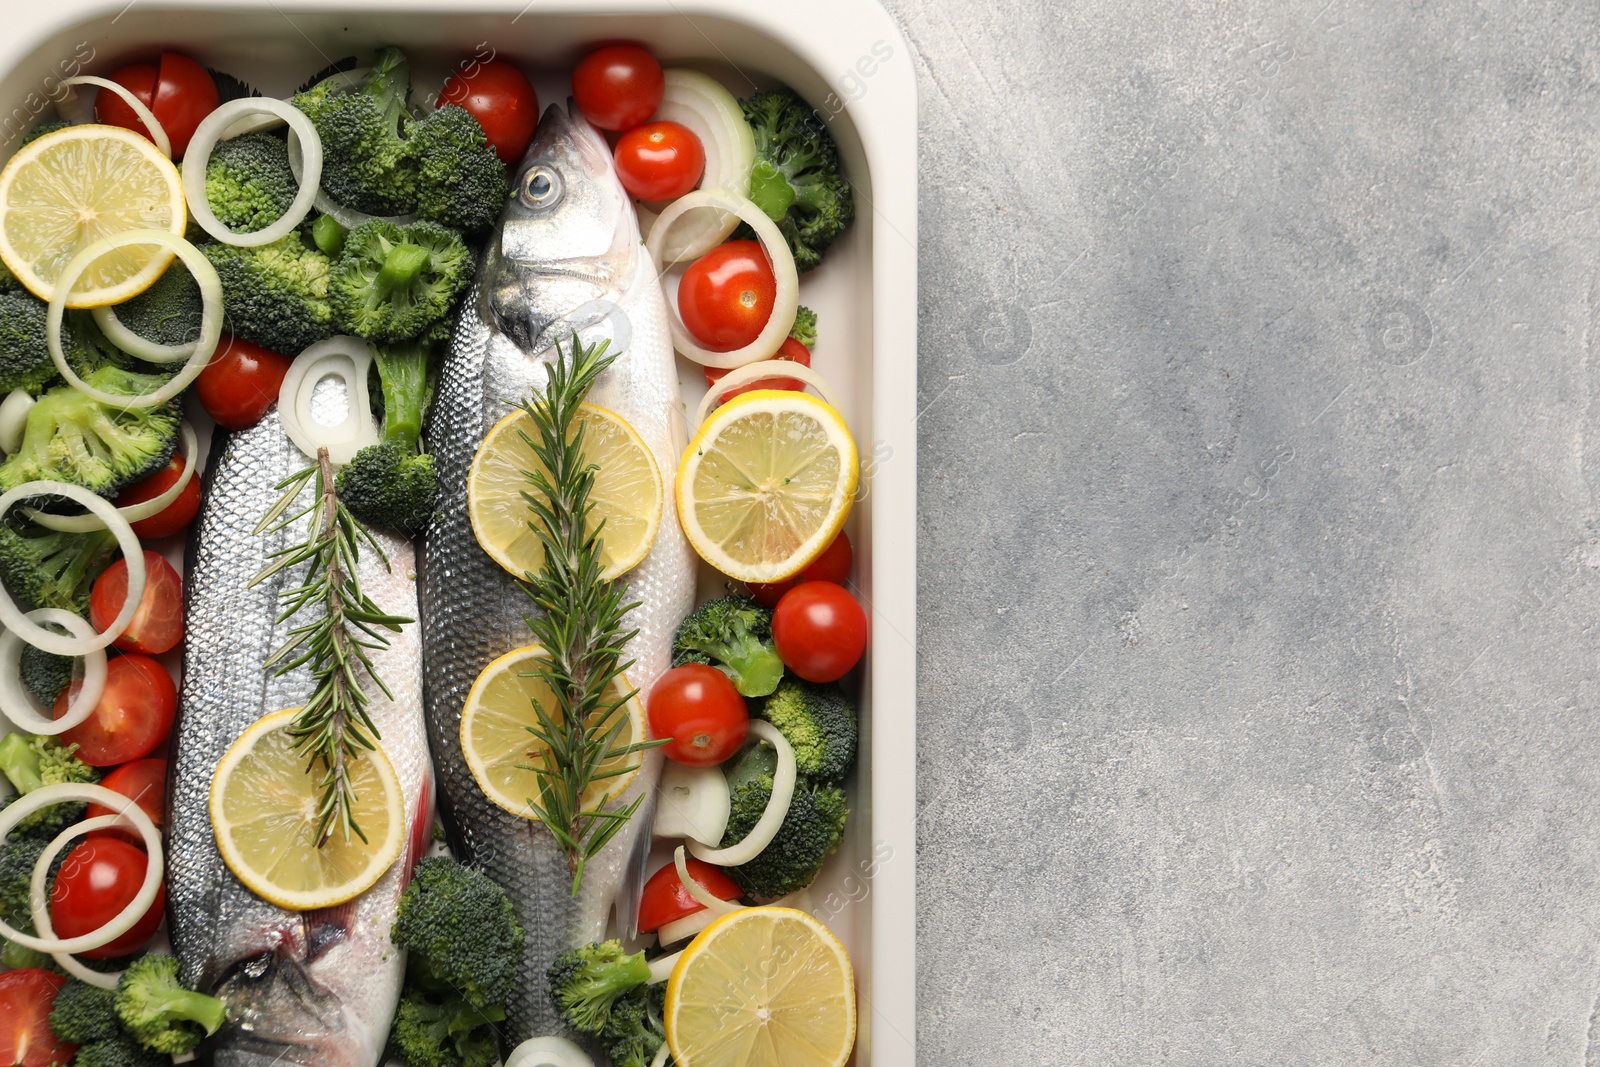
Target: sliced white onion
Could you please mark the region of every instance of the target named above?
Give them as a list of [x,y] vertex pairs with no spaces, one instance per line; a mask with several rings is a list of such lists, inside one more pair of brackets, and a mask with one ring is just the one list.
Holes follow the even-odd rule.
[[798,275],[793,256],[776,225],[759,207],[746,198],[721,189],[700,189],[675,201],[664,210],[651,228],[645,245],[659,274],[664,268],[663,250],[673,224],[686,212],[697,208],[712,207],[732,212],[754,230],[771,262],[776,282],[776,295],[773,310],[763,330],[750,345],[728,352],[713,352],[698,344],[683,324],[673,301],[669,301],[668,318],[675,349],[700,365],[721,368],[733,368],[774,356],[793,327],[798,306]]
[[[20,731],[53,737],[83,723],[95,708],[104,692],[107,674],[107,655],[102,647],[85,654],[82,682],[69,690],[69,702],[65,714],[59,719],[53,717],[51,709],[41,706],[23,683],[20,676],[21,657],[25,641],[10,629],[0,634],[0,710]],[[25,615],[30,622],[56,624],[66,628],[71,636],[79,640],[87,640],[97,636],[90,622],[72,612],[56,608],[39,608]]]
[[[207,365],[220,340],[222,321],[222,291],[220,279],[210,261],[191,243],[179,236],[157,229],[136,229],[113,234],[81,250],[67,264],[57,282],[49,304],[47,323],[47,340],[50,353],[59,373],[72,385],[92,399],[112,407],[125,409],[155,407],[182,393]],[[80,275],[90,264],[110,251],[127,245],[156,245],[175,252],[190,270],[199,285],[202,298],[202,320],[195,348],[178,374],[151,393],[122,397],[88,386],[68,364],[61,344],[60,333],[67,296]]]
[[[688,842],[689,851],[700,860],[722,866],[737,866],[751,861],[763,852],[777,834],[788,812],[796,783],[796,761],[792,747],[775,726],[763,720],[752,719],[749,724],[749,734],[771,745],[777,753],[777,764],[772,795],[764,812],[749,834],[740,841],[726,848],[712,849],[693,841]],[[687,879],[684,884],[694,893]]]
[[[133,799],[96,784],[65,783],[36,788],[0,811],[0,841],[10,834],[21,820],[36,811],[60,802],[83,801],[109,807],[115,814],[111,819],[130,822],[143,839],[148,857],[145,877],[133,899],[107,924],[89,933],[65,939],[24,934],[0,920],[0,936],[35,951],[50,953],[77,953],[105,946],[133,928],[149,910],[163,881],[164,865],[161,837],[150,818]],[[70,827],[47,846],[36,863],[30,886],[30,904],[35,913],[46,901],[43,886],[54,858],[74,835]]]
[[670,1049],[667,1042],[663,1041],[656,1054],[651,1062],[650,1067],[664,1067],[670,1055]]
[[545,1036],[527,1040],[518,1045],[506,1059],[504,1067],[594,1067],[594,1062],[584,1050],[565,1037]]
[[109,79],[85,75],[66,79],[61,82],[62,86],[93,85],[104,90],[110,90],[123,99],[135,113],[146,128],[154,145],[165,158],[172,159],[171,143],[162,125],[148,106],[127,88]]
[[[701,142],[706,164],[700,188],[721,189],[741,198],[748,198],[755,151],[753,134],[736,98],[716,80],[693,70],[669,69],[664,72],[665,86],[662,101],[653,118],[676,122],[690,129]],[[718,209],[704,209],[678,226],[662,255],[669,264],[700,257],[731,234],[740,220],[738,214]]]
[[730,792],[726,777],[718,766],[695,767],[668,760],[658,786],[658,800],[653,829],[654,836],[693,839],[713,847],[720,842],[730,816]]
[[[310,211],[319,192],[323,163],[323,149],[320,137],[308,117],[288,102],[264,97],[236,99],[223,104],[210,113],[197,127],[187,150],[183,174],[183,186],[191,215],[197,223],[219,242],[240,247],[258,247],[281,239],[294,230]],[[297,146],[303,168],[295,172],[301,184],[290,206],[280,218],[261,230],[249,233],[236,233],[223,224],[212,211],[206,192],[206,170],[212,151],[228,127],[241,117],[256,114],[270,114],[288,123],[290,144]]]
[[688,893],[697,901],[713,916],[718,916],[741,910],[743,905],[720,899],[693,878],[687,867],[684,846],[680,845],[674,851],[674,863],[681,883]]
[[745,365],[732,370],[708,390],[696,410],[695,422],[698,426],[715,407],[720,406],[721,398],[730,390],[762,380],[783,377],[798,379],[813,387],[828,404],[842,411],[842,398],[824,377],[811,368],[793,361],[774,359]]
[[160,364],[183,361],[193,355],[197,342],[189,342],[177,345],[167,345],[148,340],[126,327],[117,316],[113,305],[104,305],[92,309],[91,313],[96,323],[109,340],[121,350],[147,362]]
[[0,405],[0,450],[9,455],[14,453],[20,448],[24,435],[27,415],[35,403],[34,398],[24,390],[18,389],[9,393]]
[[654,984],[668,980],[674,967],[682,955],[681,951],[670,955],[658,957],[649,961],[650,978],[646,984]]
[[23,614],[4,585],[0,581],[0,623],[29,644],[56,655],[83,656],[108,646],[127,629],[141,603],[147,581],[142,545],[128,523],[107,500],[79,486],[62,482],[41,480],[24,483],[0,495],[0,517],[19,501],[42,496],[62,496],[79,504],[100,517],[105,527],[113,533],[125,557],[128,569],[128,588],[123,607],[107,629],[92,638],[75,639],[46,630]]
[[718,913],[706,908],[701,908],[683,917],[663,925],[657,930],[658,943],[664,946],[673,944],[692,937],[702,931],[719,917]]
[[[280,388],[279,417],[285,431],[297,447],[310,458],[316,458],[320,448],[328,448],[331,462],[337,465],[347,464],[361,448],[380,442],[370,405],[368,379],[374,357],[370,343],[355,336],[341,335],[310,345],[296,357]],[[346,416],[338,425],[323,425],[313,417],[312,400],[317,384],[329,375],[341,379],[346,389]]]
[[[34,868],[36,877],[42,868],[47,878],[50,864],[70,839],[92,831],[114,827],[127,828],[133,824],[118,813],[83,820],[68,827],[58,835],[41,855]],[[96,987],[106,989],[115,989],[122,972],[101,972],[90,969],[71,955],[63,952],[52,952],[52,957],[68,974]],[[54,939],[55,935],[46,903],[41,894],[30,899],[31,912],[34,925],[41,937]]]
[[[117,513],[129,523],[137,522],[157,515],[178,498],[195,474],[199,449],[196,431],[187,419],[180,426],[184,466],[177,480],[160,494],[145,501],[117,508]],[[93,513],[78,515],[61,515],[24,507],[24,514],[35,524],[57,532],[86,533],[105,528],[105,524]]]
[[[314,205],[318,211],[333,218],[348,229],[352,229],[364,222],[375,218],[401,225],[406,225],[417,221],[414,214],[391,216],[374,216],[336,202],[321,188],[319,183],[315,191]],[[306,162],[302,157],[298,142],[291,137],[288,147],[289,163],[294,176],[304,189],[306,184],[305,174]]]

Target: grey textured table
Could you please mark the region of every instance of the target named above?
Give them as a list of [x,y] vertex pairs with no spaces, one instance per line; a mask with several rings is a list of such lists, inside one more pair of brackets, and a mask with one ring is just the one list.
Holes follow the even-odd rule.
[[1600,437],[1594,432],[1600,287],[1600,11],[1592,3],[1351,0],[1085,0],[1079,3],[888,0],[912,45],[922,99],[920,461],[919,1058],[928,1064],[1501,1065],[1600,1063],[1600,842],[1595,621],[1600,615]]

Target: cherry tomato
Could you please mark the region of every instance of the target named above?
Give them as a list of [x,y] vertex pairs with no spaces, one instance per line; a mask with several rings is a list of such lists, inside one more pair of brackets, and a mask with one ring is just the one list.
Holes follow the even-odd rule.
[[[173,567],[159,554],[145,549],[146,586],[139,605],[129,626],[113,643],[117,649],[159,656],[175,647],[183,638],[183,600],[181,579]],[[128,567],[125,559],[119,559],[103,572],[93,585],[90,604],[90,622],[98,630],[103,632],[113,623],[126,602],[128,589]]]
[[[640,933],[654,932],[664,925],[704,909],[704,905],[694,898],[684,886],[673,863],[669,863],[650,877],[643,888],[640,901],[638,927]],[[720,900],[735,900],[742,894],[740,888],[718,867],[691,857],[686,857],[686,867],[691,878]]]
[[539,106],[535,91],[528,79],[514,64],[501,60],[492,60],[481,63],[469,59],[448,79],[440,92],[438,105],[453,104],[463,108],[477,119],[502,162],[512,165],[518,162],[531,140],[539,118]]
[[664,93],[664,75],[659,62],[644,48],[631,44],[615,44],[599,48],[579,62],[573,74],[573,95],[580,110],[591,123],[604,130],[624,131],[646,121],[657,110]]
[[616,170],[623,186],[634,197],[648,201],[675,200],[693,190],[701,179],[705,164],[704,150],[698,137],[684,125],[669,121],[654,121],[630,129],[619,138],[615,150]]
[[[155,539],[171,535],[188,526],[198,512],[201,500],[200,480],[197,470],[182,490],[163,510],[150,517],[130,523],[134,533],[142,539]],[[175,455],[163,469],[124,490],[115,500],[115,505],[120,508],[147,501],[168,490],[178,479],[184,468],[184,460]]]
[[[167,768],[167,761],[160,759],[145,758],[133,761],[118,768],[105,777],[99,784],[135,801],[159,830],[164,826]],[[142,839],[135,830],[116,827],[87,834],[89,840],[109,835],[141,844]],[[112,808],[91,802],[87,807],[85,818],[115,814]]]
[[747,588],[751,596],[765,606],[773,609],[788,591],[804,581],[825,581],[843,584],[847,580],[853,560],[853,550],[847,534],[842,530],[817,558],[794,578],[774,583],[747,583]]
[[[95,767],[110,767],[146,757],[167,739],[175,718],[178,692],[170,675],[159,662],[147,656],[131,652],[108,661],[105,691],[87,720],[59,735],[63,744],[79,744],[78,758]],[[58,719],[64,715],[71,695],[76,692],[76,683],[57,698],[53,714]]]
[[[181,160],[198,124],[219,105],[219,94],[214,80],[206,69],[189,57],[173,52],[162,52],[158,65],[146,63],[127,66],[111,74],[110,78],[126,87],[152,111],[169,139],[174,161]],[[101,123],[123,127],[148,136],[148,132],[131,107],[112,91],[102,90],[96,98],[97,117]]]
[[292,362],[289,357],[225,334],[209,363],[196,380],[196,389],[203,406],[218,424],[234,431],[255,425],[278,398],[280,388]]
[[70,1061],[78,1050],[76,1045],[58,1038],[49,1027],[48,1018],[58,991],[68,980],[67,976],[36,968],[10,970],[0,975],[0,1063],[25,1067],[48,1067]]
[[868,631],[865,614],[855,599],[839,585],[829,581],[807,581],[797,585],[782,597],[774,612],[772,632],[777,649],[786,666],[803,679],[816,683],[835,681],[855,666],[864,652]]
[[[806,385],[800,379],[785,377],[761,379],[726,391],[721,397],[724,402],[749,391],[763,389],[802,391]],[[772,358],[794,362],[807,367],[811,366],[811,352],[796,339],[790,337],[785,339],[779,350]],[[731,368],[720,368],[704,367],[708,388],[714,385],[730,372]]]
[[[82,842],[69,852],[52,887],[50,898],[50,921],[58,937],[69,938],[86,935],[104,926],[135,898],[145,875],[148,857],[143,850],[118,839],[107,838]],[[163,881],[150,908],[130,930],[101,948],[80,951],[79,955],[94,959],[109,959],[127,955],[142,947],[154,934],[164,915],[165,887]]]
[[692,766],[718,765],[739,750],[748,733],[748,715],[744,700],[727,677],[721,671],[704,664],[691,663],[669,670],[659,678],[649,694],[647,710],[652,736],[673,739],[661,749],[668,758]]
[[776,295],[776,283],[773,271],[758,241],[727,241],[697,260],[685,271],[678,290],[678,306],[684,325],[700,344],[713,351],[731,351],[752,343],[765,327],[773,309]]

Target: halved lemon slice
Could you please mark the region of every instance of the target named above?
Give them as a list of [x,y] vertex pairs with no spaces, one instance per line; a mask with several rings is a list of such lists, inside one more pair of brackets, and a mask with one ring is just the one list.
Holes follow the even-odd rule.
[[[183,236],[187,211],[179,171],[144,136],[119,127],[92,124],[69,127],[45,136],[20,149],[0,173],[0,260],[32,294],[48,301],[63,269],[76,253],[97,240],[131,229],[152,228]],[[159,278],[175,256],[171,250],[154,246],[132,245],[106,253],[81,274],[67,298],[67,307],[88,308],[118,303],[141,293]]]
[[803,911],[778,907],[752,907],[723,915],[695,937],[674,967],[667,986],[664,1011],[666,1041],[678,1067],[843,1067],[853,1050],[856,1031],[856,1002],[852,964],[843,945],[821,922]]
[[319,849],[315,834],[322,776],[320,764],[307,771],[307,757],[298,749],[289,729],[299,709],[288,709],[266,715],[247,729],[225,754],[213,777],[209,806],[218,848],[227,865],[246,887],[276,905],[299,911],[335,906],[364,892],[399,858],[405,835],[403,793],[392,765],[381,749],[361,754],[351,762],[351,780],[356,799],[353,815],[368,841],[352,834],[348,842],[337,832]]
[[678,512],[687,539],[703,559],[730,577],[748,582],[772,582],[789,578],[811,563],[833,540],[849,514],[858,479],[857,449],[844,419],[836,409],[809,394],[784,390],[756,390],[736,398],[713,411],[686,449],[675,480]]
[[[599,466],[590,500],[594,506],[591,522],[605,521],[601,533],[604,580],[614,579],[639,564],[649,552],[661,523],[664,491],[658,464],[638,434],[620,415],[585,402],[573,425],[583,427],[583,451],[587,462]],[[528,524],[533,518],[523,492],[535,492],[524,472],[545,471],[522,435],[537,439],[535,423],[521,410],[504,417],[488,434],[474,458],[468,480],[468,513],[476,538],[485,552],[507,571],[519,576],[540,571],[544,547]]]
[[[531,673],[545,659],[541,645],[530,645],[512,651],[491,662],[478,676],[465,701],[459,735],[466,761],[480,787],[495,804],[523,818],[536,818],[527,801],[539,796],[538,777],[531,768],[542,765],[545,744],[527,729],[540,723],[532,701],[536,699],[558,725],[563,721],[549,687]],[[614,798],[626,790],[638,772],[640,753],[604,759],[581,800],[585,809],[598,804],[607,793]],[[636,695],[621,708],[609,713],[605,706],[595,711],[592,726],[608,728],[624,715],[627,720],[610,746],[618,750],[649,737],[643,705]],[[620,674],[613,684],[611,701],[619,698],[633,688]]]

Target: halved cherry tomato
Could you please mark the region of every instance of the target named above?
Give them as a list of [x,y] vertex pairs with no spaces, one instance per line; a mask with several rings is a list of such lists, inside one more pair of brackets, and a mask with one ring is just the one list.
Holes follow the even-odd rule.
[[[152,111],[169,139],[174,160],[181,160],[197,126],[220,102],[216,84],[209,72],[191,58],[175,52],[162,52],[158,64],[142,63],[124,67],[112,73],[110,79],[124,85]],[[102,123],[126,128],[148,136],[148,132],[131,107],[113,92],[102,90],[96,100],[97,117]]]
[[[641,893],[638,924],[639,933],[654,932],[664,925],[704,909],[704,905],[694,898],[684,886],[673,863],[669,863],[648,879]],[[719,867],[691,857],[686,857],[686,867],[691,878],[720,900],[735,900],[741,895],[741,889]]]
[[[130,523],[134,533],[141,538],[151,540],[171,535],[188,526],[197,514],[201,499],[199,475],[196,471],[185,486],[166,508],[151,517]],[[147,501],[168,490],[178,479],[184,468],[183,457],[174,456],[163,469],[124,490],[115,500],[115,505],[120,508]]]
[[693,766],[711,766],[723,762],[740,748],[748,734],[748,714],[744,700],[724,673],[705,664],[691,663],[668,670],[657,680],[648,697],[647,711],[652,737],[673,739],[661,748],[664,755],[678,762]]
[[233,430],[249,428],[259,422],[278,397],[281,386],[292,362],[289,357],[235,337],[224,335],[215,354],[196,380],[196,391],[204,407],[218,424]]
[[847,534],[841,530],[834,540],[818,557],[794,578],[774,583],[747,583],[747,588],[751,596],[766,607],[775,608],[784,595],[798,584],[810,581],[825,581],[844,584],[848,578],[853,561],[853,549]]
[[772,313],[776,295],[776,279],[759,241],[740,240],[723,243],[696,261],[685,271],[678,290],[678,306],[684,325],[700,344],[713,351],[731,351],[749,344],[760,335]]
[[[174,721],[177,704],[176,685],[162,664],[147,656],[134,653],[109,659],[104,693],[87,720],[59,735],[63,744],[78,744],[77,757],[93,767],[112,767],[151,755],[168,737]],[[53,717],[62,718],[77,687],[76,683],[57,697]]]
[[[50,895],[50,921],[57,935],[62,938],[79,937],[103,927],[134,899],[143,880],[149,857],[143,850],[118,839],[107,838],[82,842],[69,852],[57,876]],[[103,947],[83,951],[77,954],[94,959],[109,959],[127,955],[142,947],[154,934],[164,915],[165,885],[163,881],[150,908],[131,929]]]
[[[182,582],[175,569],[159,554],[145,549],[146,586],[139,605],[128,628],[113,643],[116,648],[126,651],[157,655],[170,651],[182,640],[184,630]],[[90,604],[90,622],[96,629],[103,632],[110,626],[124,606],[128,590],[128,567],[125,559],[119,559],[103,572],[93,585]]]
[[839,585],[829,581],[806,581],[785,593],[774,611],[772,630],[774,642],[783,661],[796,675],[810,682],[819,683],[835,681],[856,665],[865,650],[868,632],[865,614],[857,601]]
[[[784,377],[762,379],[727,391],[722,394],[722,403],[751,390],[763,389],[802,391],[806,384],[796,378]],[[791,361],[807,367],[811,366],[811,352],[794,337],[787,337],[773,359]],[[730,372],[731,368],[720,368],[704,367],[708,387],[712,387]]]
[[653,121],[630,129],[619,138],[614,151],[617,174],[624,188],[634,197],[648,201],[675,200],[693,190],[700,181],[705,165],[704,149],[698,137],[684,125],[669,121]]
[[[167,769],[167,761],[160,759],[147,758],[132,761],[111,772],[98,784],[135,801],[159,830],[164,827]],[[90,840],[104,836],[112,836],[142,844],[142,839],[134,830],[115,827],[106,830],[94,831],[86,836]],[[111,808],[91,802],[87,807],[85,818],[115,814]]]
[[74,1056],[78,1046],[57,1037],[49,1027],[48,1018],[58,991],[68,980],[67,976],[36,968],[25,968],[0,973],[0,1063],[25,1067],[48,1067],[69,1062]]
[[517,163],[530,142],[539,118],[539,106],[534,88],[521,70],[511,63],[498,59],[480,63],[475,60],[465,61],[442,87],[438,102],[440,107],[450,103],[461,107],[477,119],[502,162],[511,165]]
[[656,111],[664,94],[664,76],[661,66],[649,51],[635,44],[613,44],[596,49],[577,64],[573,77],[573,97],[585,117],[602,130],[618,131],[627,130],[647,120]]

